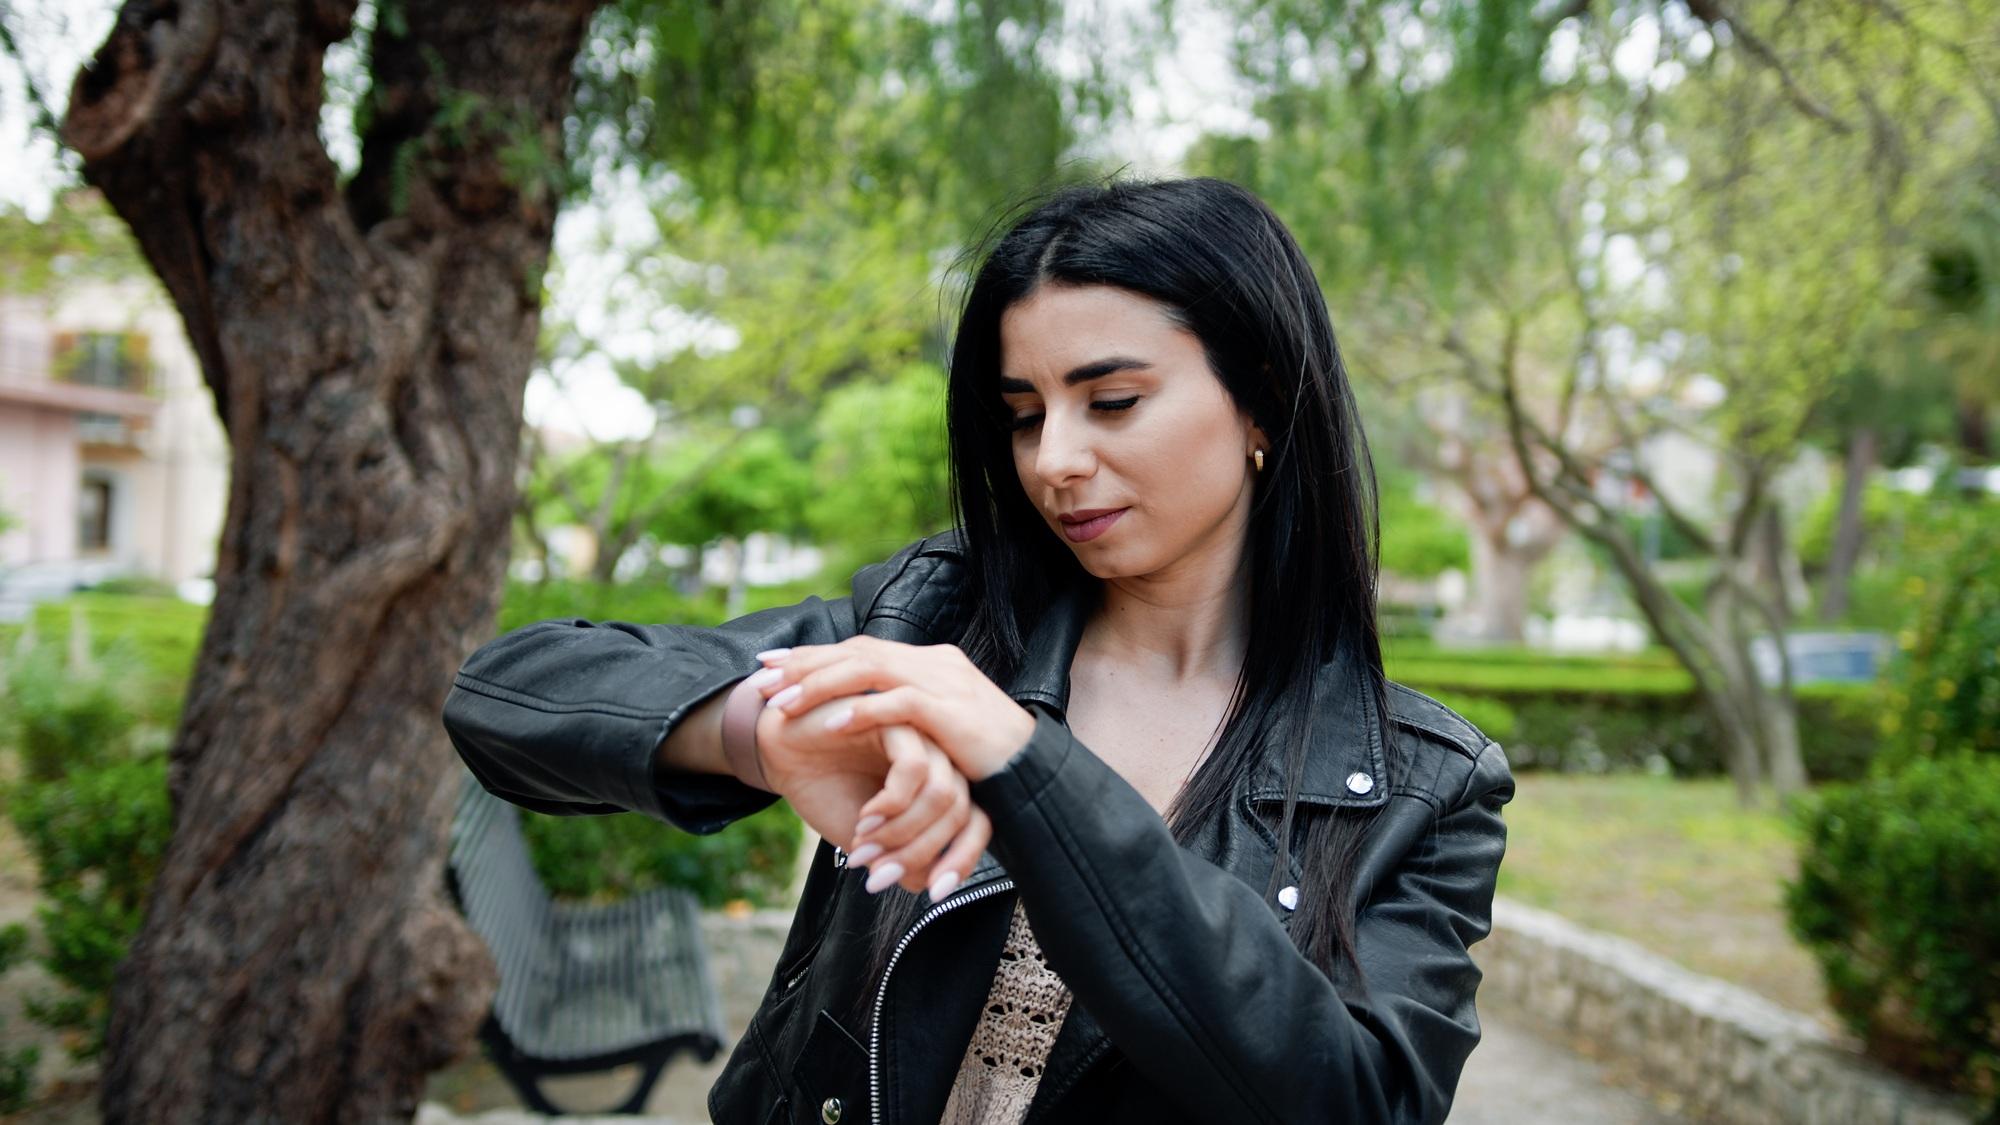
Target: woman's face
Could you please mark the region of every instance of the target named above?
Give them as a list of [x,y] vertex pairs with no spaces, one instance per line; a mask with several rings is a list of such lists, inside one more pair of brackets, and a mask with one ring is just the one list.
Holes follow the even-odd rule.
[[[1234,403],[1209,367],[1199,338],[1170,320],[1163,305],[1142,295],[1109,286],[1044,285],[1005,311],[1000,324],[1002,398],[1013,419],[1012,447],[1017,476],[1047,525],[1098,578],[1150,575],[1198,552],[1239,550],[1246,530],[1253,477],[1252,449],[1270,450],[1264,435]],[[1080,518],[1094,513],[1114,513],[1099,519]]]

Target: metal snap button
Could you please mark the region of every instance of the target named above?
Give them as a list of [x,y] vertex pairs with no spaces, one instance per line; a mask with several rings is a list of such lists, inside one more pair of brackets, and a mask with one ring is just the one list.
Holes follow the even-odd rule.
[[1277,901],[1285,910],[1290,911],[1296,910],[1300,896],[1299,888],[1293,884],[1284,887],[1278,892]]
[[833,848],[833,855],[832,864],[835,869],[842,869],[847,866],[848,858],[847,853],[840,847],[836,845]]
[[1372,778],[1369,774],[1358,771],[1349,775],[1346,781],[1347,789],[1356,794],[1366,794],[1372,790],[1374,783]]
[[820,1109],[820,1116],[825,1125],[838,1125],[843,1115],[843,1105],[841,1099],[837,1097],[828,1097],[823,1103]]

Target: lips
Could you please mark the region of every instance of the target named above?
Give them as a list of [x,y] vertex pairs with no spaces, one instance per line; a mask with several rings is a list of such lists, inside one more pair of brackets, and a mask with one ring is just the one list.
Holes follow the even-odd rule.
[[1095,538],[1107,531],[1128,509],[1095,509],[1083,510],[1071,515],[1059,516],[1065,536],[1072,542],[1084,542]]

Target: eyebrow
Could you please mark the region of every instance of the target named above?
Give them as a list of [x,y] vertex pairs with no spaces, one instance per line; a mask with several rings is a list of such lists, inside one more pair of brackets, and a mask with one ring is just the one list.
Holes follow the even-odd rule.
[[[1108,374],[1126,370],[1149,370],[1153,365],[1141,359],[1124,356],[1113,356],[1081,365],[1067,372],[1062,379],[1063,385],[1072,387]],[[999,381],[999,389],[1002,394],[1029,392],[1034,390],[1033,384],[1027,381],[1002,377]]]

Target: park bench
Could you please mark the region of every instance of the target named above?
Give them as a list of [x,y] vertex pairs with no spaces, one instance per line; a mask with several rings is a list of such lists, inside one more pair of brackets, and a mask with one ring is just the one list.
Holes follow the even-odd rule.
[[642,1067],[636,1090],[613,1113],[638,1114],[665,1067],[679,1051],[689,1050],[707,1062],[724,1046],[719,998],[701,935],[698,899],[682,888],[661,888],[606,907],[554,903],[532,867],[516,807],[486,791],[468,771],[464,776],[451,831],[447,884],[460,910],[492,952],[499,970],[498,991],[479,1035],[496,1064],[530,1109],[550,1116],[562,1113],[542,1092],[539,1081],[546,1076],[599,1072],[634,1062]]

